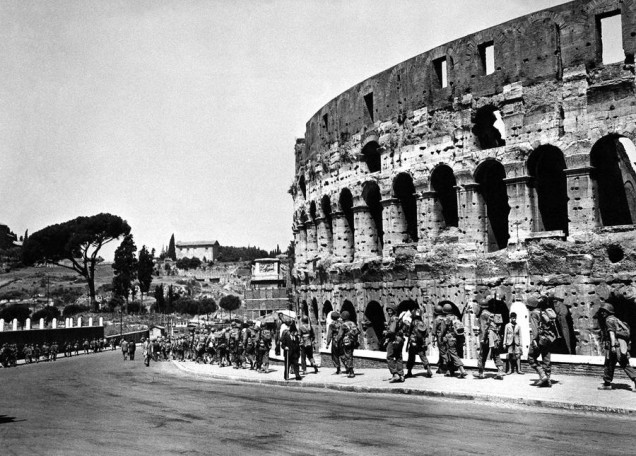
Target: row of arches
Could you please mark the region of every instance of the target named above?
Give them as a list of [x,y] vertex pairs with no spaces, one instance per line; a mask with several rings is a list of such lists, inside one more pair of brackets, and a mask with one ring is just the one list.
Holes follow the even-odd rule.
[[[454,170],[446,164],[439,164],[432,171],[429,178],[430,191],[418,194],[411,174],[402,171],[393,178],[390,196],[384,199],[378,182],[370,181],[363,183],[358,201],[349,188],[342,189],[334,206],[329,195],[324,195],[320,201],[321,214],[333,238],[333,206],[342,214],[350,234],[348,241],[351,249],[356,247],[356,222],[361,223],[362,219],[355,217],[356,203],[367,210],[377,248],[381,253],[387,231],[399,234],[396,243],[417,242],[427,230],[421,226],[427,211],[433,214],[432,219],[443,229],[460,226],[461,207],[467,204],[459,193],[464,187],[458,185]],[[618,135],[608,135],[595,143],[590,152],[591,178],[595,185],[594,195],[586,195],[594,198],[599,226],[630,225],[636,220],[636,147],[628,138]],[[564,154],[557,146],[543,144],[531,153],[525,163],[525,181],[531,192],[531,213],[523,215],[533,220],[530,231],[561,231],[565,237],[569,234],[568,206],[571,198],[580,199],[581,195],[569,194],[567,179],[568,168]],[[476,191],[484,219],[484,234],[489,252],[507,247],[511,234],[509,181],[505,167],[500,161],[490,158],[479,163],[473,174]],[[309,206],[310,218],[315,222],[318,214],[316,202],[312,201]],[[430,208],[418,206],[418,198],[430,198],[433,202]],[[302,209],[297,219],[302,226],[308,220]],[[470,230],[470,220],[465,223]]]

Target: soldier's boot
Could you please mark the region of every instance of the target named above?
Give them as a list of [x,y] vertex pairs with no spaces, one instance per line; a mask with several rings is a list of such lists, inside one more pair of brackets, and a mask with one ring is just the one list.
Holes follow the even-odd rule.
[[413,377],[412,370],[413,369],[408,369],[407,373],[404,377],[405,379],[407,378],[411,378]]
[[350,378],[354,378],[355,376],[355,374],[353,368],[349,369],[347,377]]
[[430,378],[432,378],[433,374],[432,369],[431,371],[430,365],[427,365],[426,367],[427,373],[426,371],[425,377]]
[[538,384],[537,382],[537,387],[552,387],[551,382],[549,378],[541,368],[538,369],[540,377]]
[[459,369],[459,378],[464,378],[468,375],[467,374],[463,366],[460,366]]
[[389,383],[396,383],[400,382],[403,377],[401,377],[397,374],[393,374],[392,378],[389,381]]
[[341,370],[339,366],[338,366],[336,370],[335,375],[339,375],[341,372]]
[[507,358],[505,364],[505,374],[508,375],[512,374],[514,371],[514,365],[511,361],[510,358]]
[[313,366],[315,374],[319,373],[318,372],[318,366],[315,364],[313,364]]
[[521,359],[519,358],[517,359],[516,360],[516,370],[517,374],[522,375],[524,375],[524,373],[521,369]]
[[500,367],[496,368],[498,369],[496,376],[495,374],[495,379],[499,380],[503,380],[505,374],[502,368]]
[[600,390],[610,390],[612,389],[611,382],[605,382],[600,386],[597,388]]

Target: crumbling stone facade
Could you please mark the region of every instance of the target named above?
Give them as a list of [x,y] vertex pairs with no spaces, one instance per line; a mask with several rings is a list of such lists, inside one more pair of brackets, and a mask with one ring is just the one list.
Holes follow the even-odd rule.
[[[614,295],[629,298],[636,296],[636,146],[636,110],[634,60],[636,45],[636,0],[595,0],[576,1],[525,16],[437,47],[367,79],[334,98],[308,121],[305,137],[295,143],[296,174],[290,192],[294,198],[295,282],[300,308],[322,329],[327,311],[350,309],[365,331],[364,347],[379,350],[386,303],[397,302],[404,308],[420,306],[431,316],[433,303],[450,300],[470,328],[475,318],[467,305],[495,291],[506,304],[505,314],[515,302],[523,302],[529,293],[553,289],[565,302],[558,310],[566,332],[561,353],[600,355],[599,333],[593,318],[601,299]],[[620,61],[609,61],[607,19],[619,29]],[[636,327],[636,311],[626,298],[620,312]],[[470,331],[466,356],[474,356],[474,337]]]

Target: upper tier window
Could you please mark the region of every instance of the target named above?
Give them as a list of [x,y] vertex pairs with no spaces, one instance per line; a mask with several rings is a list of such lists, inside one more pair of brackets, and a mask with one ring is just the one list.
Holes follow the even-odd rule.
[[623,49],[622,30],[622,23],[620,11],[597,17],[597,31],[600,42],[600,46],[602,51],[602,64],[608,64],[625,61],[625,54]]
[[488,75],[495,72],[495,65],[494,44],[492,41],[481,44],[479,47],[479,51],[481,62],[482,70],[484,75]]

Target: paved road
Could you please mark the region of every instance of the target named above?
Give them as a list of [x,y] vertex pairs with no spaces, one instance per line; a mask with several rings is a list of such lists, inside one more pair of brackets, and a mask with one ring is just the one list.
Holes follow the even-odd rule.
[[634,419],[565,413],[548,413],[538,410],[390,395],[378,395],[238,384],[192,379],[167,362],[144,367],[141,361],[123,362],[117,353],[108,352],[49,363],[0,370],[0,455],[198,454],[231,455],[259,454],[328,455],[353,454],[535,454],[539,455],[562,454],[633,454],[636,443]]

